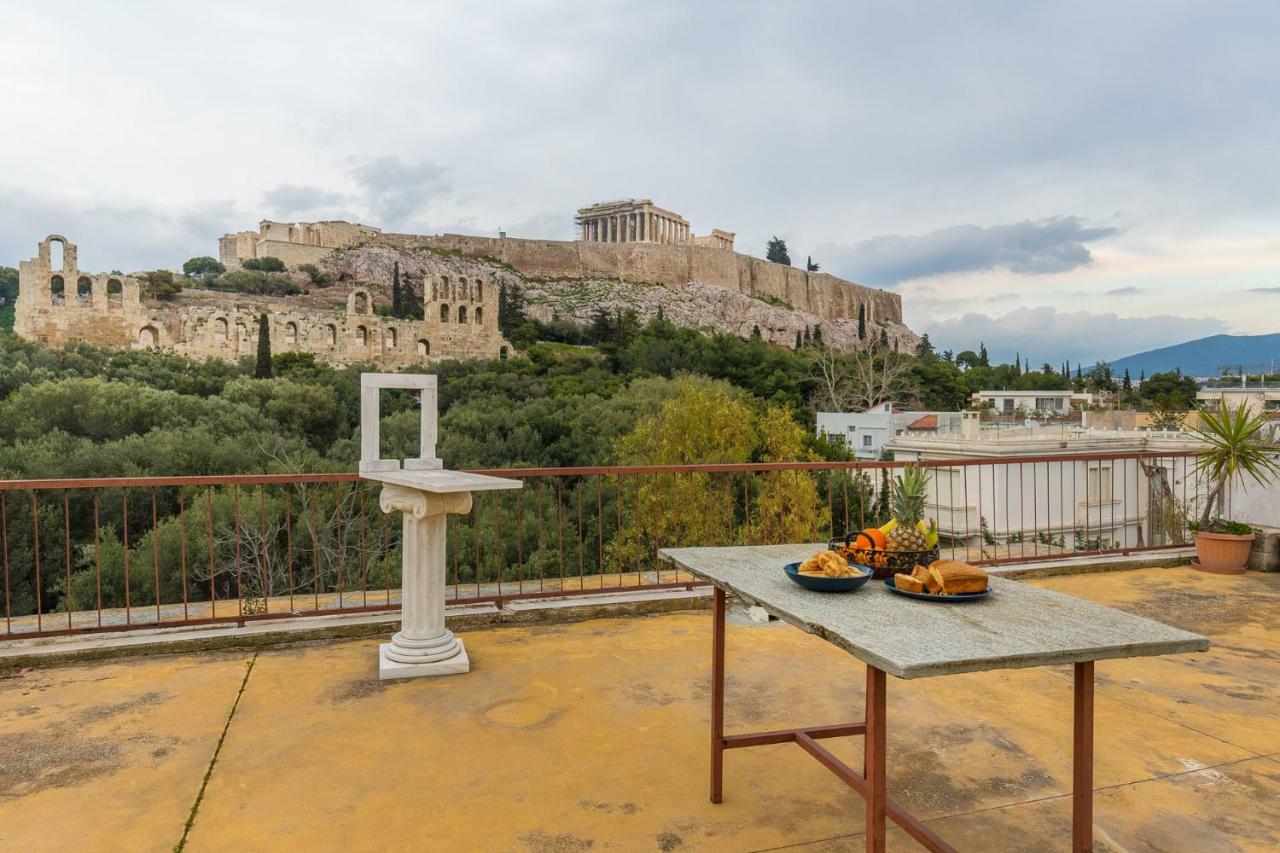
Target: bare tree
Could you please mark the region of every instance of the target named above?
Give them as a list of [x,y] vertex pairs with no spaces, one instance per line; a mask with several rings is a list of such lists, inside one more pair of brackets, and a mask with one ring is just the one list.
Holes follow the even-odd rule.
[[912,359],[902,354],[891,352],[876,353],[869,350],[840,351],[828,346],[815,350],[812,370],[817,386],[811,400],[815,408],[837,411],[863,411],[890,400],[910,402],[917,396],[906,380],[912,365]]

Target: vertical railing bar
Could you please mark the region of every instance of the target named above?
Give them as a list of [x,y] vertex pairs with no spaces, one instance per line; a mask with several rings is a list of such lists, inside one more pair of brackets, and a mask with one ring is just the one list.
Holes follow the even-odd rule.
[[319,602],[318,598],[319,590],[319,547],[317,523],[316,496],[303,484],[303,500],[305,505],[309,506],[310,522],[310,536],[312,545],[313,579],[313,609],[319,610]]
[[180,549],[180,564],[184,621],[189,618],[187,563],[187,544],[185,510],[185,497],[183,488],[179,486],[178,491]]
[[579,590],[583,589],[585,584],[585,544],[583,502],[583,493],[585,486],[585,478],[580,478],[575,490],[577,495],[577,531],[579,570]]
[[563,478],[558,475],[556,479],[557,493],[556,499],[557,517],[558,545],[558,550],[560,585],[560,589],[564,590],[564,554],[563,531]]
[[497,594],[501,599],[502,593],[502,581],[504,556],[501,539],[501,494],[497,491],[492,491],[493,505],[494,552],[495,558],[495,569],[497,589]]
[[523,497],[525,490],[522,483],[522,488],[516,490],[516,505],[515,536],[517,555],[517,578],[518,592],[523,594],[524,588],[523,540]]
[[[965,466],[958,467],[958,472],[962,478],[963,492],[964,533],[965,551],[964,560],[970,559],[969,553],[969,549],[967,544],[972,534],[969,525],[969,504],[968,477],[969,467]],[[981,469],[978,468],[979,478]],[[982,511],[979,506],[979,513]]]
[[335,485],[335,547],[337,551],[337,609],[345,609],[345,533],[343,523],[342,483],[338,481]]
[[69,515],[69,490],[63,488],[64,520],[64,550],[65,578],[66,586],[65,590],[67,614],[67,628],[72,629],[73,618],[72,614],[73,606],[71,572],[71,549]]
[[[621,478],[615,476],[613,480],[615,503],[616,525],[615,537],[620,538],[622,530],[622,502],[619,483]],[[624,584],[623,578],[624,570],[623,560],[620,549],[617,555],[618,586],[621,588]]]
[[210,611],[210,616],[216,618],[216,604],[217,600],[215,580],[215,548],[213,530],[212,485],[206,491],[206,505],[207,539],[209,558]]
[[[233,521],[234,553],[236,577],[237,611],[237,617],[243,617],[244,601],[242,570],[242,555],[240,517],[240,489],[237,482],[233,487]],[[243,619],[240,624],[243,628]]]
[[605,573],[603,541],[603,507],[602,494],[604,482],[604,476],[597,475],[596,479],[597,485],[596,493],[597,501],[597,529],[598,551],[597,573],[599,578],[599,588],[603,589]]
[[37,490],[32,489],[32,509],[35,577],[36,583],[36,595],[35,599],[38,631],[42,630],[42,593],[40,563],[38,512]]
[[359,523],[358,532],[359,554],[361,576],[362,606],[368,606],[368,557],[365,546],[366,538],[366,532],[367,488],[362,480],[357,486],[359,497]]
[[130,558],[128,512],[128,489],[126,486],[122,491],[122,516],[123,550],[124,585],[126,612],[126,624],[131,624]]
[[[385,594],[384,603],[389,605],[391,597],[390,568],[386,568],[390,545],[390,514],[384,513],[382,517],[382,535],[381,562],[384,567]],[[403,577],[401,583],[401,597],[403,602]]]
[[290,612],[295,612],[295,584],[293,568],[292,549],[292,491],[287,488],[283,490],[285,507],[285,534],[286,538],[285,559],[289,599],[289,606]]
[[537,516],[538,544],[539,592],[544,591],[545,569],[545,530],[543,522],[543,505],[542,501],[543,489],[543,479],[539,478],[537,482],[536,507]]
[[[7,522],[7,504],[5,492],[0,492],[0,537],[3,541],[3,571],[6,625],[6,633],[12,634],[12,614],[10,576],[10,567]],[[99,625],[101,617],[100,596],[99,597]]]
[[161,611],[160,581],[158,555],[158,520],[156,487],[150,488],[151,496],[152,520],[151,534],[153,563],[153,580],[155,588],[156,612],[156,621],[160,622],[162,618]]
[[[481,532],[480,523],[480,510],[477,505],[471,517],[471,530],[473,546],[473,577],[476,588],[476,598],[482,597],[481,580],[481,555],[480,536]],[[459,517],[459,524],[463,520]]]

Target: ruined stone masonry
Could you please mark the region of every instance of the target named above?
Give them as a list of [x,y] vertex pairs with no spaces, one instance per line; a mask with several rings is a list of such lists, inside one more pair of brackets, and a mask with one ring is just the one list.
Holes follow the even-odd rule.
[[[14,330],[22,338],[60,347],[74,339],[105,347],[163,350],[199,359],[216,358],[231,360],[256,353],[259,315],[268,314],[272,352],[310,352],[322,361],[336,364],[371,363],[383,368],[400,368],[448,358],[471,357],[505,358],[512,349],[497,328],[497,285],[476,269],[470,277],[444,274],[422,277],[424,319],[397,319],[374,314],[374,294],[366,287],[350,288],[343,310],[295,297],[267,297],[189,289],[170,302],[142,300],[140,282],[129,276],[83,274],[78,268],[76,247],[60,235],[51,235],[39,244],[38,256],[20,263]],[[61,264],[53,260],[54,243],[62,250]],[[334,297],[344,292],[335,287]]]

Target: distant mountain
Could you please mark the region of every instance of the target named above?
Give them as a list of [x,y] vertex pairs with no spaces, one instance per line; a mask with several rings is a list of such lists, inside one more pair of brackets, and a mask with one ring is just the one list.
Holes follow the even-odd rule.
[[1235,335],[1221,334],[1127,356],[1110,362],[1113,374],[1119,374],[1127,369],[1135,380],[1143,370],[1147,375],[1180,368],[1183,374],[1191,376],[1217,376],[1227,367],[1233,371],[1242,366],[1246,372],[1269,371],[1274,363],[1280,368],[1280,333],[1260,335]]

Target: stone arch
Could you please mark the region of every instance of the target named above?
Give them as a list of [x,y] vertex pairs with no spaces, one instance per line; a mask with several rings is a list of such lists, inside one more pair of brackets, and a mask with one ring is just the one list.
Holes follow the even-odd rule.
[[500,346],[499,356],[500,360],[506,360],[509,355],[509,349],[506,345]]
[[140,346],[148,348],[157,346],[159,342],[159,331],[154,325],[148,324],[140,328],[137,337],[137,341]]
[[430,355],[430,343],[426,338],[417,340],[417,352],[419,356],[426,357]]
[[385,344],[387,348],[395,348],[397,345],[397,330],[393,327],[386,328],[385,337]]
[[475,294],[474,299],[477,301],[483,301],[483,283],[481,279],[475,279]]
[[450,320],[450,309],[449,304],[445,303],[440,306],[439,314],[441,323],[447,324]]
[[[48,253],[48,264],[50,270],[62,271],[66,270],[67,240],[60,235],[49,235],[45,241]],[[55,243],[56,245],[56,256],[55,253]]]
[[369,341],[368,330],[363,324],[356,327],[356,335],[357,343],[361,346],[367,346]]
[[332,346],[336,346],[337,342],[337,326],[331,323],[326,325],[326,336],[328,345]]
[[465,305],[460,305],[458,308],[458,324],[467,324],[467,310]]
[[251,337],[247,325],[242,321],[237,321],[236,326],[237,339],[239,348],[244,351],[248,351],[251,341]]
[[76,290],[78,299],[82,302],[92,303],[92,282],[90,278],[86,276],[78,276]]
[[450,289],[450,280],[448,276],[442,276],[441,279],[440,294],[440,298],[447,300],[451,299],[452,295]]
[[117,295],[121,295],[123,291],[123,287],[121,281],[117,278],[112,278],[108,279],[106,289],[108,296]]
[[474,308],[473,314],[474,318],[473,322],[478,325],[481,325],[483,322],[483,311],[482,307],[478,306]]
[[347,312],[350,314],[361,315],[367,315],[372,314],[372,298],[370,293],[367,288],[360,287],[352,290],[348,298]]
[[290,321],[285,324],[284,335],[284,344],[296,344],[298,340],[298,326],[296,322]]
[[65,282],[63,276],[54,274],[50,279],[50,293],[52,304],[63,304],[65,297]]
[[218,317],[213,320],[213,334],[216,342],[222,344],[227,341],[229,333],[229,324],[226,318]]

